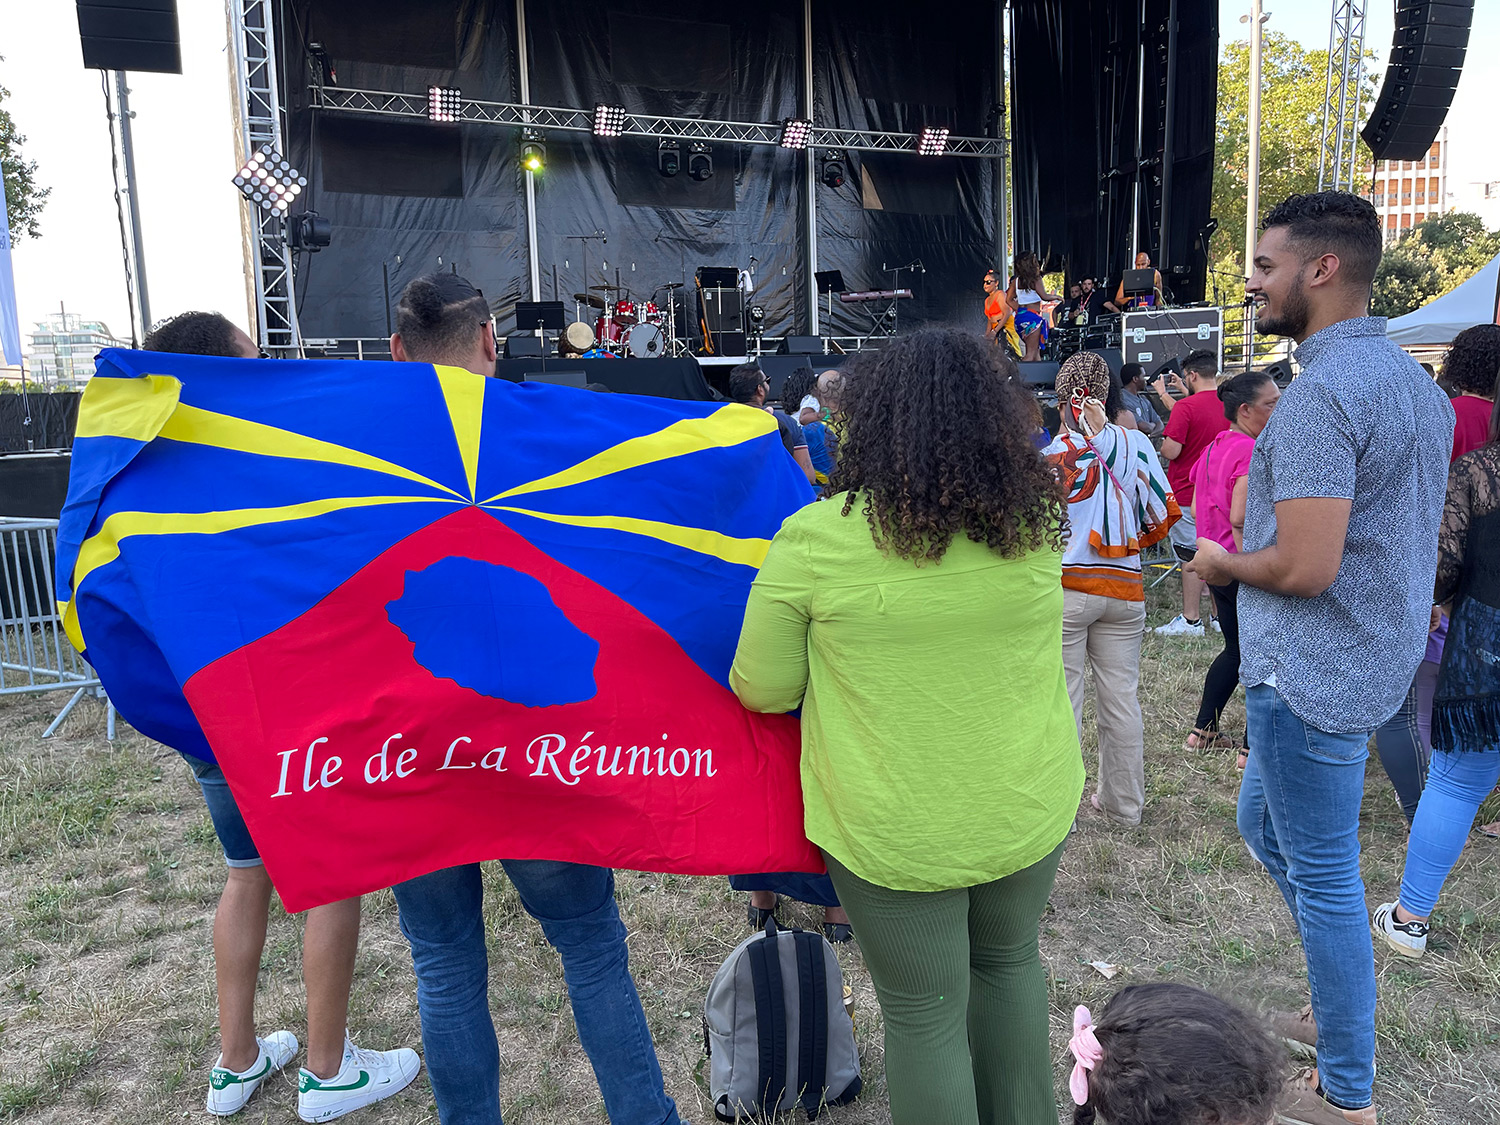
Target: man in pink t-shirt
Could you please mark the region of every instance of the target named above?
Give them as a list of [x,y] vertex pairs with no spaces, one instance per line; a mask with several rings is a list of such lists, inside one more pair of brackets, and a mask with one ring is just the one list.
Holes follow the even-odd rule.
[[[1162,375],[1154,385],[1168,411],[1159,455],[1168,462],[1167,475],[1173,492],[1185,516],[1173,528],[1171,538],[1176,555],[1183,563],[1193,560],[1199,530],[1187,514],[1195,494],[1190,472],[1204,450],[1229,424],[1217,395],[1218,360],[1214,351],[1200,350],[1190,353],[1182,363],[1186,382],[1174,376],[1174,383],[1187,392],[1187,397],[1175,402]],[[1155,628],[1158,635],[1204,635],[1199,609],[1204,592],[1202,580],[1184,570],[1182,574],[1183,611],[1166,625]]]

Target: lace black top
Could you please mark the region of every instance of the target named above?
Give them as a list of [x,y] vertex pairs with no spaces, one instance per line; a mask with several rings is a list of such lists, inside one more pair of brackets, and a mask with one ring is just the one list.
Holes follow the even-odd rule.
[[1439,538],[1439,553],[1434,596],[1435,603],[1453,602],[1451,621],[1434,700],[1433,721],[1433,748],[1447,751],[1491,749],[1500,743],[1500,443],[1490,443],[1459,458],[1451,468]]

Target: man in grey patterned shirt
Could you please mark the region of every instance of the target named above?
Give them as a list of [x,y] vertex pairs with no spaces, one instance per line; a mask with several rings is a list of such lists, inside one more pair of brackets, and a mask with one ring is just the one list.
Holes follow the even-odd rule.
[[1237,580],[1250,757],[1239,796],[1240,833],[1277,882],[1298,924],[1307,959],[1313,1006],[1298,1036],[1317,1045],[1319,1067],[1289,1088],[1277,1120],[1300,1125],[1373,1125],[1375,978],[1357,835],[1368,739],[1399,707],[1426,644],[1454,417],[1446,397],[1416,363],[1385,338],[1385,319],[1367,316],[1371,285],[1383,243],[1378,217],[1370,203],[1345,192],[1293,196],[1266,216],[1247,290],[1258,303],[1257,331],[1295,338],[1301,373],[1288,388],[1256,444],[1249,471],[1243,554],[1232,554],[1203,538],[1191,569],[1216,586]]

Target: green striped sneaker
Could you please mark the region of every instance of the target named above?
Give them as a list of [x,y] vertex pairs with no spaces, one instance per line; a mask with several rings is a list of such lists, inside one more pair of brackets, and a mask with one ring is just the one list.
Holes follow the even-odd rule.
[[278,1030],[263,1038],[257,1038],[259,1054],[254,1064],[244,1072],[236,1072],[224,1067],[222,1053],[211,1071],[206,1108],[210,1114],[222,1116],[232,1115],[242,1109],[265,1079],[291,1061],[298,1051],[298,1042],[290,1031]]
[[357,1048],[347,1037],[340,1072],[329,1079],[321,1079],[304,1067],[299,1072],[298,1116],[305,1122],[328,1122],[398,1093],[415,1079],[421,1064],[415,1051],[405,1048],[381,1052]]

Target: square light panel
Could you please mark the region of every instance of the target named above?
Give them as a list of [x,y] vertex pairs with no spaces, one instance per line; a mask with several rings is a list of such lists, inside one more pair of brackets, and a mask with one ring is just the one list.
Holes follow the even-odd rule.
[[951,129],[944,127],[929,127],[924,128],[919,137],[917,150],[919,155],[932,156],[940,156],[945,152]]
[[430,120],[437,122],[455,122],[459,120],[462,109],[462,95],[460,89],[431,86],[429,90],[428,116]]
[[307,180],[282,155],[266,145],[252,155],[235,176],[233,182],[250,202],[270,211],[286,213],[290,206],[306,188]]
[[604,137],[617,137],[623,134],[627,116],[625,107],[600,103],[595,106],[592,131],[594,135]]
[[788,118],[783,121],[780,142],[780,147],[788,149],[804,149],[808,147],[813,124],[810,120],[794,118]]

